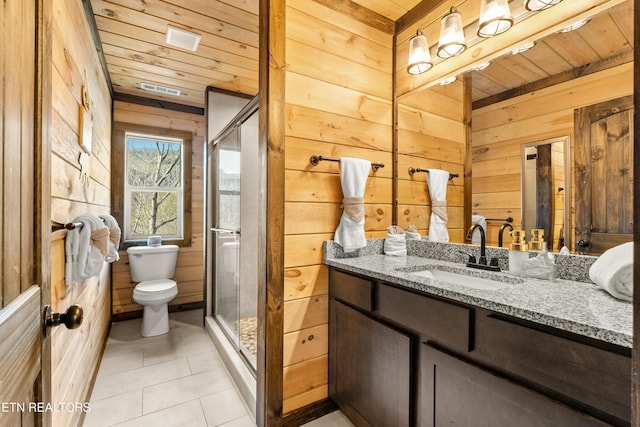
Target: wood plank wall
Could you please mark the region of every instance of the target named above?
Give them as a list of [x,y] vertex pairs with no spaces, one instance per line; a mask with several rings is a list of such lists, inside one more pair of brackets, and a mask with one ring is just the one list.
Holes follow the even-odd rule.
[[466,132],[464,113],[464,82],[460,80],[448,86],[436,86],[404,98],[398,107],[398,225],[406,229],[410,225],[416,225],[423,236],[428,234],[431,211],[431,200],[427,183],[427,175],[423,172],[415,173],[412,177],[408,172],[409,167],[425,169],[432,168],[446,170],[460,176],[450,181],[447,190],[447,206],[449,237],[451,242],[464,243],[464,164]]
[[[53,221],[66,222],[83,213],[101,214],[110,212],[110,167],[111,97],[92,40],[81,2],[57,2],[53,3],[52,35],[52,66],[51,157],[51,214]],[[52,234],[51,249],[51,298],[53,311],[64,312],[71,304],[80,304],[84,310],[84,322],[79,329],[71,330],[61,327],[53,329],[51,341],[52,402],[88,402],[91,381],[98,368],[102,349],[110,323],[110,272],[106,263],[100,275],[66,289],[64,282],[64,230]],[[87,86],[92,108],[93,125],[89,180],[86,186],[81,183],[78,159],[81,150],[78,141],[80,103],[83,84]],[[79,425],[81,412],[54,412],[52,416],[54,425]]]
[[[483,216],[494,218],[514,217],[514,225],[521,226],[520,192],[520,144],[569,135],[572,141],[571,159],[575,158],[573,152],[574,109],[617,98],[633,93],[633,63],[628,63],[613,68],[563,83],[529,94],[514,98],[472,111],[473,133],[472,143],[473,155],[473,210]],[[488,224],[488,244],[497,245],[499,223]],[[572,195],[571,209],[573,217],[574,208]]]
[[327,268],[322,263],[322,241],[332,239],[340,219],[342,195],[338,163],[322,162],[313,168],[308,161],[311,155],[358,157],[384,163],[385,167],[369,175],[365,193],[365,229],[368,238],[385,236],[392,219],[392,36],[329,9],[315,2],[304,0],[287,0],[286,17],[285,226],[284,383],[284,414],[327,397],[327,363],[328,321]]
[[[175,130],[192,132],[193,136],[192,145],[192,232],[191,247],[180,247],[177,263],[175,279],[178,283],[178,296],[168,304],[172,306],[203,301],[203,279],[204,275],[203,256],[204,241],[203,226],[203,198],[204,176],[205,120],[204,116],[124,102],[116,101],[114,105],[114,121]],[[142,310],[142,306],[131,301],[135,283],[131,281],[126,250],[120,250],[120,262],[113,264],[113,279],[112,283],[113,313],[118,314]]]

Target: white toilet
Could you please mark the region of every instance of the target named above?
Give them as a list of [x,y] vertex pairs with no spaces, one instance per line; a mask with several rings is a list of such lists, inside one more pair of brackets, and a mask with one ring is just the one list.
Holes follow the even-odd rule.
[[133,301],[144,306],[142,329],[142,336],[149,337],[164,334],[169,331],[168,310],[168,302],[176,297],[178,290],[176,282],[170,279],[174,276],[178,250],[178,245],[161,245],[159,246],[141,246],[131,247],[127,249],[132,280],[139,283],[135,286],[133,294]]

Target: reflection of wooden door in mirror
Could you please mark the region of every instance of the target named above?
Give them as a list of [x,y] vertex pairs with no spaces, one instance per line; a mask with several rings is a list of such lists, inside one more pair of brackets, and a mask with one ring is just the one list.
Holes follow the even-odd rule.
[[599,254],[616,245],[633,240],[633,97],[629,96],[575,110],[575,138],[576,142],[575,171],[575,242],[584,241],[589,245],[582,249],[576,244],[576,250],[594,254]]

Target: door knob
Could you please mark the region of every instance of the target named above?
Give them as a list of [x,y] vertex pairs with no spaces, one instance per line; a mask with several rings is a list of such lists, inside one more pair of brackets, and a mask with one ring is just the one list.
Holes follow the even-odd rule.
[[81,306],[77,305],[71,305],[65,313],[53,313],[50,305],[46,305],[43,311],[43,336],[48,336],[50,328],[64,324],[69,329],[76,329],[82,324],[83,318],[83,310]]

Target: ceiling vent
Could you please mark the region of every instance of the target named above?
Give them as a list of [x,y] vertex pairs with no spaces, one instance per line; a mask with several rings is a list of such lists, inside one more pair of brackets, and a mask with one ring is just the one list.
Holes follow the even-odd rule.
[[170,45],[178,47],[195,52],[197,49],[201,39],[201,35],[194,33],[169,25],[168,24],[166,32],[166,43]]
[[159,93],[177,96],[180,96],[180,90],[152,84],[146,83],[141,83],[141,87],[142,89]]

